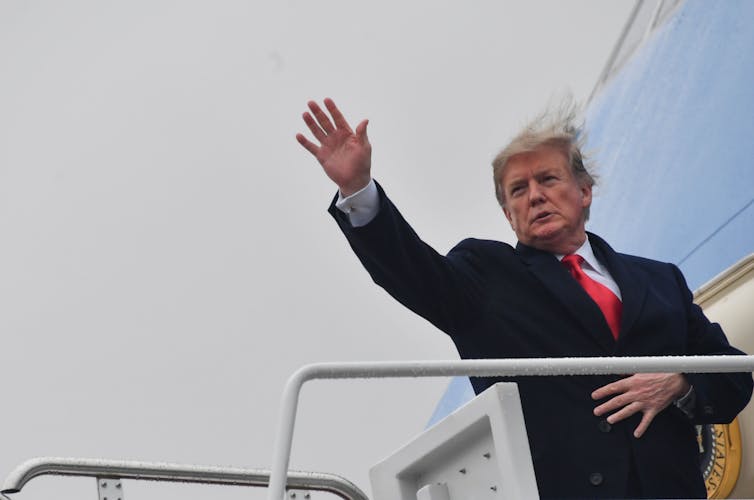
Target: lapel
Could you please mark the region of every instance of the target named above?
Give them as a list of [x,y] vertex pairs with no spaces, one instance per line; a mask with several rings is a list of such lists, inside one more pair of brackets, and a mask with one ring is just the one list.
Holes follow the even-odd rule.
[[569,312],[584,328],[587,333],[601,346],[604,351],[611,353],[615,350],[616,343],[601,311],[597,305],[576,281],[554,255],[523,244],[519,242],[515,248],[531,272]]
[[648,282],[646,276],[630,266],[625,257],[617,253],[601,238],[591,233],[587,234],[596,258],[605,265],[620,289],[622,297],[622,311],[620,333],[618,341],[619,346],[623,343],[640,313],[646,297],[648,286]]

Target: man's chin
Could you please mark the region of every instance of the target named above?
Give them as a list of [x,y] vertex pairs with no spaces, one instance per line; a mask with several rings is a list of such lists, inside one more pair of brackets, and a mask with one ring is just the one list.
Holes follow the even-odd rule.
[[550,243],[557,241],[558,239],[562,237],[562,228],[558,227],[552,227],[555,225],[544,225],[534,232],[532,240],[536,241]]
[[542,250],[554,253],[562,253],[560,250],[566,243],[562,229],[554,227],[553,228],[543,227],[533,234],[529,246]]
[[586,235],[582,227],[581,234],[577,231],[572,231],[565,227],[560,226],[554,227],[543,227],[539,230],[533,233],[530,242],[525,244],[538,249],[556,254],[566,255],[575,252],[583,243]]

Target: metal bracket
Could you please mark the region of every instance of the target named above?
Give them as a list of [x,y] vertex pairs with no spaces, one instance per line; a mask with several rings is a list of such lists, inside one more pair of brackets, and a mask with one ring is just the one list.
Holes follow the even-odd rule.
[[124,496],[122,483],[119,478],[113,478],[97,477],[98,496],[99,500],[123,500]]

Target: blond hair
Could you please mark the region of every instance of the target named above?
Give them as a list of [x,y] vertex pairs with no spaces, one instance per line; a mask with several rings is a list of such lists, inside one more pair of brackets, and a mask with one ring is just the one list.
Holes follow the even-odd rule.
[[[581,186],[593,186],[596,181],[595,176],[589,172],[592,168],[587,157],[582,152],[585,140],[585,135],[582,124],[575,124],[579,108],[569,100],[556,107],[547,110],[530,122],[497,154],[492,163],[496,197],[502,208],[505,206],[505,195],[502,185],[502,179],[506,166],[513,157],[520,154],[535,151],[541,148],[550,146],[560,149],[566,156],[574,177]],[[589,206],[585,210],[585,219],[589,217]]]

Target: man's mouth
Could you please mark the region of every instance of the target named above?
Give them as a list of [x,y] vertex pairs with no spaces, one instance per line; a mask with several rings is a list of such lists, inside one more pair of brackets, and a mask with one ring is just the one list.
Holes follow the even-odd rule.
[[535,216],[532,222],[535,223],[539,222],[543,222],[549,217],[554,214],[550,212],[543,212]]

